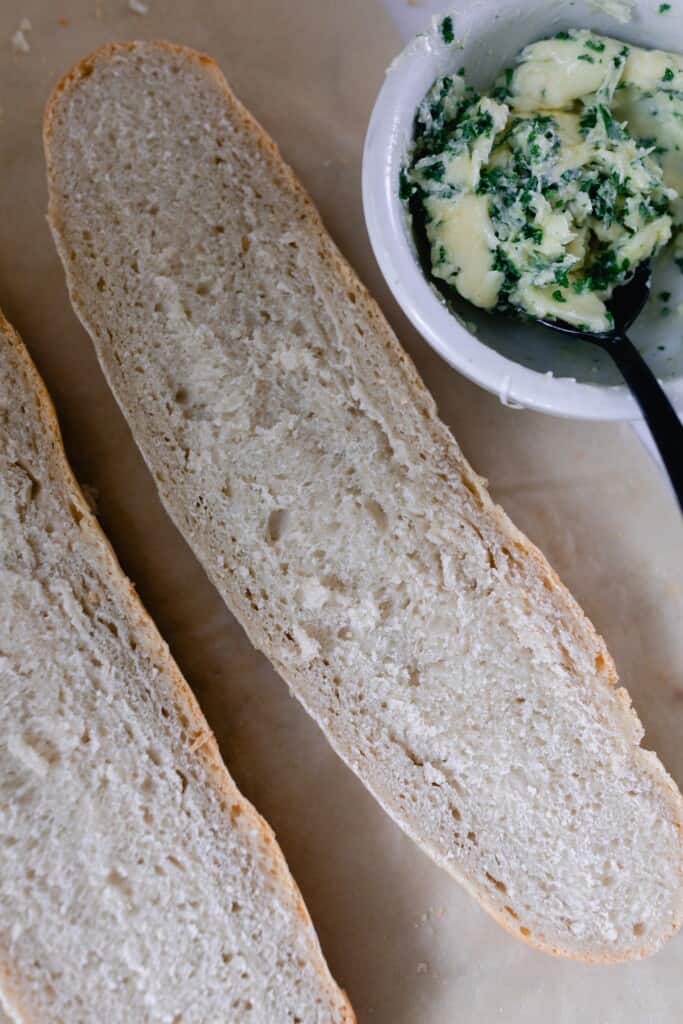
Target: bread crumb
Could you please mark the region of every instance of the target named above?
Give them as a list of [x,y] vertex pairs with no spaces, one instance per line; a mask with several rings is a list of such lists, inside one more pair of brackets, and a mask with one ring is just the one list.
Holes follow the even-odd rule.
[[30,20],[27,18],[22,18],[18,28],[11,37],[11,46],[14,52],[25,54],[29,53],[31,48],[25,33],[30,31],[32,27]]
[[70,20],[68,17],[62,16],[58,18],[58,24],[62,27],[68,27],[70,24]]
[[130,11],[136,14],[143,16],[149,13],[149,5],[141,0],[128,0],[128,6]]

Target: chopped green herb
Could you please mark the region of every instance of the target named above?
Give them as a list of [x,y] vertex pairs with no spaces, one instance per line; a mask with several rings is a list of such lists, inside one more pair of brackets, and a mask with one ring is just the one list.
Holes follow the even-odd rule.
[[670,307],[666,306],[660,310],[660,316],[664,317],[668,317],[671,313],[671,311]]
[[667,67],[662,77],[662,81],[668,82],[673,81],[674,77],[674,71],[669,67]]
[[666,302],[670,300],[671,296],[671,292],[667,291],[661,291],[658,296],[661,301]]
[[580,54],[577,59],[581,61],[583,61],[593,63],[595,62],[593,57],[591,55],[587,54]]
[[528,223],[523,226],[522,232],[522,236],[535,242],[536,244],[540,244],[543,240],[543,231],[541,227],[537,225]]
[[585,47],[595,52],[602,53],[605,49],[605,43],[598,40],[588,39],[585,43]]
[[464,78],[465,76],[465,68],[461,67],[456,73],[458,77]]
[[447,16],[441,21],[440,28],[441,35],[444,43],[451,45],[454,41],[454,29],[452,16]]
[[679,257],[674,259],[674,261],[679,270],[683,273],[683,257]]
[[663,14],[671,10],[671,4],[667,3],[660,3],[658,10],[658,13]]
[[569,31],[560,31],[556,33],[554,38],[560,40],[569,40],[571,37]]
[[658,351],[665,351],[665,345],[661,344],[657,346]]
[[436,162],[427,165],[420,168],[420,173],[425,179],[435,181],[442,181],[445,171],[445,164],[441,161],[435,161]]
[[567,300],[561,291],[558,289],[552,292],[552,298],[556,300],[559,303],[566,303]]
[[409,177],[405,168],[402,168],[399,176],[399,198],[404,201],[408,200],[415,190],[415,187]]

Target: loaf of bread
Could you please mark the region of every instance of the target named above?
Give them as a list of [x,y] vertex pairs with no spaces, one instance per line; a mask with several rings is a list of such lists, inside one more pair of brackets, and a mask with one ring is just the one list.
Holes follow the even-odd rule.
[[513,933],[547,951],[577,958],[614,961],[643,956],[657,949],[681,924],[683,893],[680,795],[654,754],[641,749],[642,729],[601,639],[542,556],[495,505],[436,413],[434,404],[375,304],[335,248],[310,201],[268,137],[235,98],[215,64],[206,57],[168,43],[129,43],[104,48],[75,67],[57,87],[47,109],[45,125],[50,221],[74,305],[155,480],[167,510],[256,646],[263,650],[341,755],[400,826]]
[[153,1022],[249,1024],[340,1024],[354,1020],[347,1002],[330,977],[309,918],[270,829],[234,786],[199,707],[121,569],[68,468],[51,403],[18,336],[0,314],[0,1002],[13,1021],[75,1024]]

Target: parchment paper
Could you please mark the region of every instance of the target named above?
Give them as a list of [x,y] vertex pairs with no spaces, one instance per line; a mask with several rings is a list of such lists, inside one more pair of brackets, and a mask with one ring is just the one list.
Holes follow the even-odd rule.
[[[683,779],[683,530],[677,510],[658,473],[628,427],[571,423],[507,409],[443,365],[414,334],[390,300],[371,257],[361,215],[359,173],[364,127],[385,66],[401,45],[380,5],[364,0],[199,0],[150,0],[147,15],[135,15],[123,0],[1,0],[0,16],[0,304],[22,334],[55,400],[70,458],[80,480],[97,489],[100,520],[202,704],[235,780],[272,824],[306,900],[334,974],[349,992],[361,1024],[487,1024],[501,1020],[517,1024],[673,1024],[683,1019],[683,935],[648,962],[599,969],[549,959],[507,936],[394,826],[335,755],[264,659],[252,650],[158,504],[153,485],[101,376],[88,340],[72,314],[47,226],[40,115],[51,84],[78,58],[108,39],[163,36],[204,49],[217,59],[236,90],[276,139],[315,198],[335,238],[380,301],[432,390],[444,417],[477,469],[490,478],[493,494],[549,557],[604,634],[646,727],[646,744],[657,749],[680,785]],[[9,41],[24,19],[29,53],[17,52]]]

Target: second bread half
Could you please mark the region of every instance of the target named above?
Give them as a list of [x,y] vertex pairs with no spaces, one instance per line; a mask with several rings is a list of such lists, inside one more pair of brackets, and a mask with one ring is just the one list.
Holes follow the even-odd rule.
[[504,927],[548,952],[614,962],[656,951],[681,923],[682,895],[681,797],[655,755],[640,748],[642,729],[602,640],[545,560],[496,505],[436,413],[435,405],[375,304],[333,245],[309,199],[262,130],[234,97],[214,62],[192,51],[162,43],[130,43],[105,48],[82,62],[55,89],[45,119],[51,226],[65,269],[71,297],[172,517],[256,646],[264,651],[338,751],[402,828],[473,893]]

